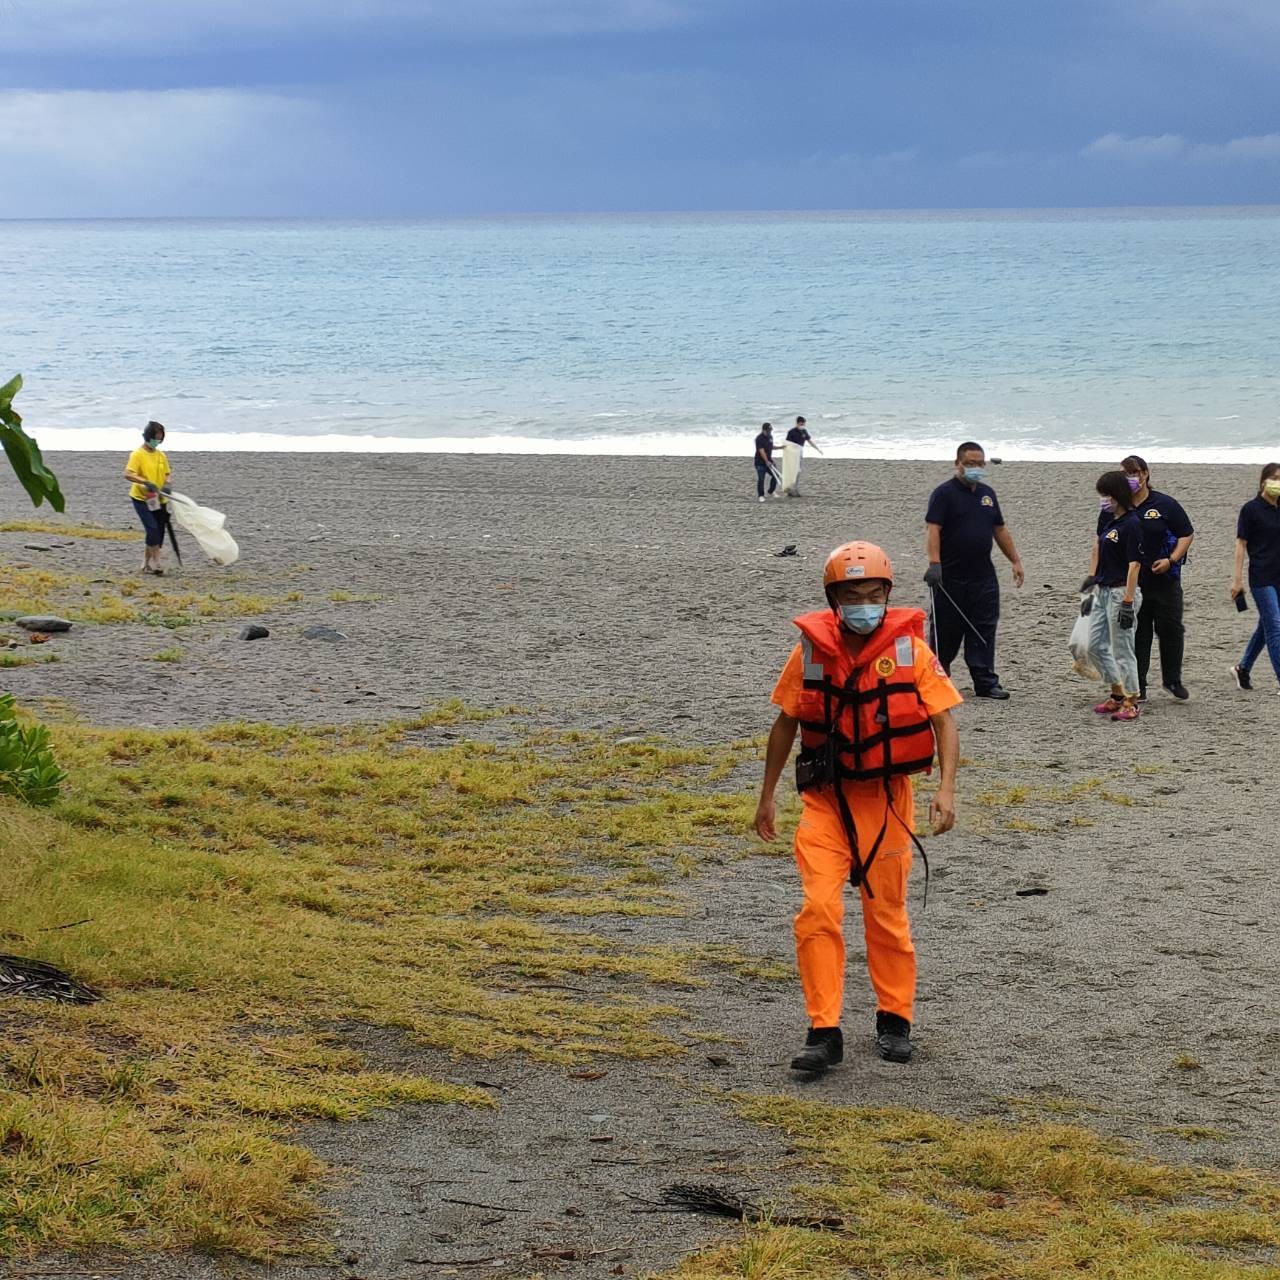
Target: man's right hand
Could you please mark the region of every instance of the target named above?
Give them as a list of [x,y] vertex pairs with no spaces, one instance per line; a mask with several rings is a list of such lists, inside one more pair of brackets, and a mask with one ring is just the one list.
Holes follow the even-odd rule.
[[767,842],[773,842],[776,838],[776,805],[773,797],[762,797],[759,802],[753,823],[754,830],[761,839]]
[[931,562],[925,572],[923,580],[931,587],[935,587],[940,585],[943,577],[941,564],[937,562]]

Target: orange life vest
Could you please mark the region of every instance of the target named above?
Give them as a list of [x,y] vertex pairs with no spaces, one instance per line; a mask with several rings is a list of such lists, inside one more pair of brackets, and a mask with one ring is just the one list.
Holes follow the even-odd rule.
[[929,714],[917,688],[914,671],[914,639],[924,640],[925,613],[915,608],[889,608],[881,625],[868,637],[856,658],[849,653],[842,627],[832,609],[809,613],[794,620],[802,632],[803,686],[800,701],[801,754],[797,762],[797,778],[802,790],[806,767],[813,786],[844,779],[875,780],[930,770],[935,756],[935,742]]

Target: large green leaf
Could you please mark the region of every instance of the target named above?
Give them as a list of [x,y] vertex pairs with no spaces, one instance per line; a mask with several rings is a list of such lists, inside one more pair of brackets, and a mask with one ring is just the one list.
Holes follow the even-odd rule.
[[0,442],[18,479],[36,507],[46,500],[58,513],[65,509],[65,501],[55,475],[45,466],[38,444],[22,430],[21,417],[11,403],[22,386],[21,375],[16,375],[0,389]]

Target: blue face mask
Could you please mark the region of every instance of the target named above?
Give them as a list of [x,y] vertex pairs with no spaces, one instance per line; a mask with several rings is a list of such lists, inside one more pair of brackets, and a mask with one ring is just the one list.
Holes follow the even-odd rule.
[[984,480],[987,473],[985,467],[977,466],[979,467],[965,467],[963,470],[963,477],[965,482],[971,485],[975,485]]
[[840,615],[843,625],[849,630],[860,635],[867,635],[876,629],[883,621],[886,609],[885,604],[849,604],[840,606]]

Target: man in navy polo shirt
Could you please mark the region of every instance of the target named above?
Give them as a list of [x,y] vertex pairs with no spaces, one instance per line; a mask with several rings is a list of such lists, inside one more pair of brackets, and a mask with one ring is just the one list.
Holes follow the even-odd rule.
[[1149,487],[1150,469],[1139,455],[1129,455],[1120,463],[1135,497],[1135,512],[1142,526],[1141,564],[1139,578],[1141,601],[1135,635],[1135,648],[1140,686],[1139,701],[1146,700],[1153,636],[1158,640],[1162,687],[1173,697],[1183,702],[1190,696],[1182,682],[1184,643],[1182,565],[1193,541],[1194,529],[1183,507],[1174,499]]
[[934,652],[948,672],[962,645],[976,696],[1002,700],[1009,698],[995,670],[995,643],[1000,603],[999,584],[991,557],[993,541],[1011,563],[1015,587],[1023,586],[1023,567],[993,489],[985,484],[985,453],[981,445],[970,441],[958,446],[954,477],[933,491],[926,514],[926,547],[929,564],[925,577],[933,598]]

